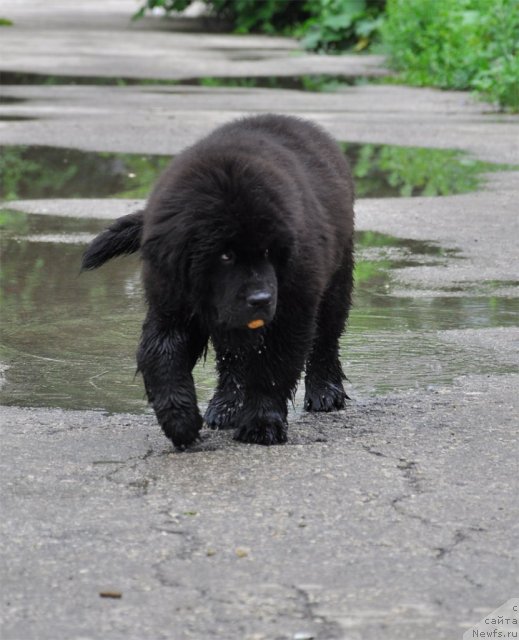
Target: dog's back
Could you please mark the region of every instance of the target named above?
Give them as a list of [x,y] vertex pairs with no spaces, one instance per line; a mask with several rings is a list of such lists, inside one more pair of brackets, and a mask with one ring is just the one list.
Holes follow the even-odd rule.
[[83,259],[83,269],[94,269],[116,256],[135,252],[139,249],[151,217],[161,208],[158,203],[175,195],[180,174],[188,174],[196,164],[200,172],[222,167],[225,157],[235,162],[240,158],[243,164],[261,162],[262,168],[271,167],[287,188],[294,189],[304,202],[305,219],[301,224],[309,234],[317,232],[322,225],[332,228],[337,251],[351,242],[353,231],[353,209],[354,189],[348,162],[334,140],[320,127],[308,121],[286,115],[266,114],[239,119],[222,126],[177,156],[159,179],[151,194],[145,210],[117,220],[88,247]]
[[285,115],[267,114],[237,120],[219,128],[201,142],[209,146],[223,147],[231,145],[234,152],[238,151],[241,147],[258,157],[262,157],[271,162],[282,162],[277,149],[281,148],[290,152],[293,160],[297,161],[302,169],[306,182],[318,195],[321,202],[330,202],[330,213],[343,211],[345,207],[353,209],[354,189],[349,165],[338,145],[321,127],[307,120]]

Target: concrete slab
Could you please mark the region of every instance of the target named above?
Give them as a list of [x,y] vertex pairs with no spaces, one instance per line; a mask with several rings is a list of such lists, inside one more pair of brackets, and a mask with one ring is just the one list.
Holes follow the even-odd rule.
[[[513,163],[519,158],[519,120],[500,116],[488,105],[476,101],[465,93],[394,86],[353,86],[336,93],[316,93],[284,90],[179,86],[169,87],[7,86],[3,88],[4,95],[20,101],[0,105],[0,144],[32,144],[79,148],[87,150],[166,154],[173,155],[215,127],[239,116],[270,111],[298,115],[318,122],[340,141],[365,142],[463,149],[484,160]],[[32,118],[28,120],[2,122],[2,116]]]
[[0,69],[57,75],[175,79],[198,76],[220,76],[289,75],[310,74],[383,75],[388,72],[381,67],[382,57],[326,56],[305,53],[299,49],[295,40],[280,37],[213,34],[186,33],[181,31],[206,30],[207,21],[184,19],[166,20],[153,15],[142,21],[131,22],[131,16],[141,4],[130,0],[112,0],[108,3],[95,1],[83,6],[79,3],[67,3],[60,0],[21,2],[8,0],[2,3],[2,13],[14,21],[14,26],[2,30]]
[[[350,405],[345,412],[317,419],[305,416],[291,426],[289,445],[270,449],[235,444],[228,433],[204,433],[204,440],[189,453],[173,454],[151,417],[11,408],[3,408],[3,536],[2,597],[4,605],[2,637],[6,640],[72,638],[201,638],[256,639],[309,637],[373,640],[383,637],[435,639],[458,637],[482,616],[507,600],[516,586],[517,556],[513,531],[517,521],[516,460],[510,453],[516,437],[514,378],[474,377],[428,393],[412,393]],[[122,594],[120,599],[101,598],[104,590]]]
[[140,208],[145,204],[145,200],[113,199],[76,199],[37,200],[12,201],[5,203],[5,207],[13,210],[40,215],[47,215],[76,218],[86,218],[111,220],[132,212]]

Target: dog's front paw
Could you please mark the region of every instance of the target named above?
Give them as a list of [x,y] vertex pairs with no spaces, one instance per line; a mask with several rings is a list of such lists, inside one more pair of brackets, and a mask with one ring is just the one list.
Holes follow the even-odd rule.
[[344,390],[342,383],[321,382],[311,381],[307,379],[306,384],[306,390],[304,402],[304,407],[306,411],[317,412],[328,412],[343,409],[345,405],[345,401],[348,397]]
[[246,420],[244,416],[240,416],[240,423],[234,435],[234,439],[247,443],[257,444],[269,446],[276,444],[281,444],[287,442],[287,423],[285,418],[279,413],[271,410],[260,415],[251,416]]
[[225,395],[217,393],[211,400],[204,415],[204,420],[207,426],[212,429],[229,429],[234,427],[236,423],[236,414],[239,409],[239,401],[233,397],[232,399]]
[[157,418],[165,434],[172,442],[175,447],[179,449],[184,449],[197,440],[203,423],[202,419],[197,408],[194,411],[187,413],[179,411],[163,411],[157,414]]

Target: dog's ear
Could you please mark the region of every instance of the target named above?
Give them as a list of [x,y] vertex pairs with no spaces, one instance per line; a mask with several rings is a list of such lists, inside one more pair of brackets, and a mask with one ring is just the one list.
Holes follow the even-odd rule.
[[135,252],[140,249],[141,244],[143,225],[144,211],[142,210],[119,218],[103,232],[94,238],[87,248],[83,256],[81,270],[90,270],[95,269],[114,257],[125,254],[130,254]]
[[175,219],[166,219],[151,225],[145,238],[142,239],[141,252],[144,260],[154,268],[158,273],[167,274],[168,278],[173,278],[177,288],[183,288],[187,282],[190,260],[190,252],[193,240],[192,234],[189,227],[183,224],[181,220]]

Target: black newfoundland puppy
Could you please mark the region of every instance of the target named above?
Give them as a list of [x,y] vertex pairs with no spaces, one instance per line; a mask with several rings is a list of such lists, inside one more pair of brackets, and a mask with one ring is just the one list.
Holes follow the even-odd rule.
[[83,269],[94,269],[115,256],[140,250],[143,262],[143,278],[149,310],[144,323],[137,359],[148,397],[164,433],[178,447],[185,447],[197,439],[203,422],[197,406],[192,369],[211,341],[216,351],[218,386],[205,414],[205,422],[212,428],[235,428],[235,438],[244,442],[270,445],[287,441],[287,403],[293,396],[301,371],[306,370],[305,410],[329,411],[343,408],[346,397],[337,346],[349,312],[353,282],[353,184],[348,164],[335,142],[321,128],[300,119],[272,114],[240,119],[218,129],[176,157],[155,186],[145,210],[120,218],[93,240],[84,254]]

